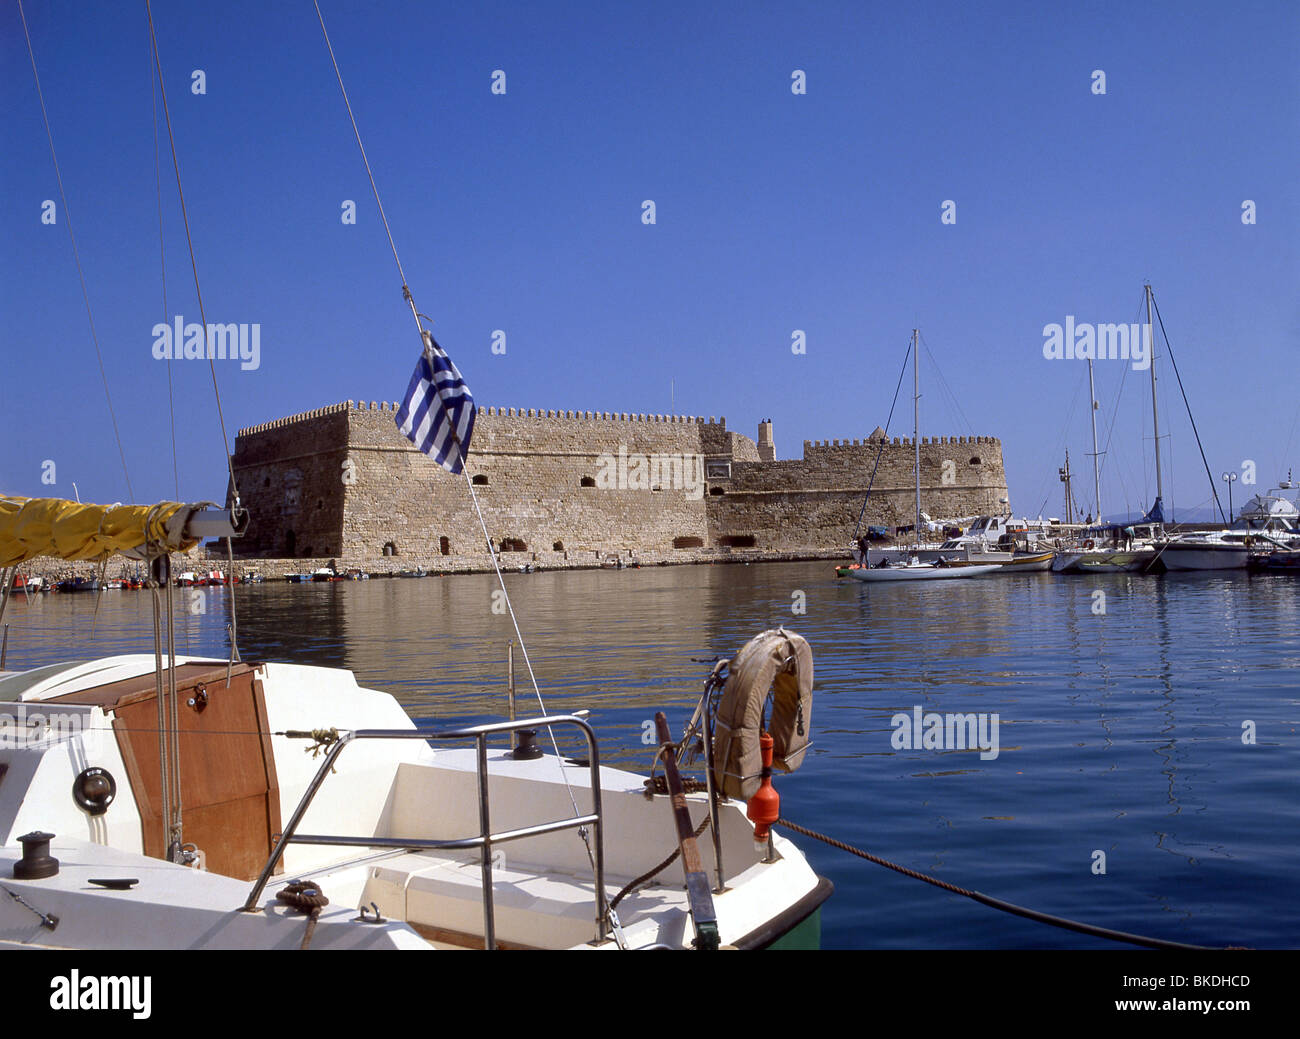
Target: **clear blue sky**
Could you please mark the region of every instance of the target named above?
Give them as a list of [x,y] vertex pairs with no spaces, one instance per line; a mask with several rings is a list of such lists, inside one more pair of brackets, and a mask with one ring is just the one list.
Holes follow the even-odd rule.
[[[413,293],[482,405],[651,412],[722,415],[752,437],[761,418],[773,418],[778,457],[798,457],[804,439],[863,437],[884,421],[912,327],[923,333],[922,433],[1000,435],[1016,512],[1061,512],[1057,470],[1066,446],[1091,503],[1086,366],[1042,357],[1045,324],[1137,322],[1144,279],[1155,290],[1215,476],[1252,458],[1265,485],[1299,464],[1300,4],[1264,3],[570,4],[323,3],[322,7]],[[345,399],[400,399],[420,348],[310,2],[155,3],[154,13],[208,320],[261,325],[261,367],[218,371],[231,444],[237,428]],[[29,24],[136,500],[173,496],[165,363],[152,357],[153,326],[163,320],[148,28],[143,4],[26,0]],[[42,201],[59,198],[16,2],[0,2],[3,85],[0,491],[111,501],[128,498],[65,224],[41,224]],[[1154,494],[1148,377],[1118,361],[1098,363],[1101,438],[1112,428],[1102,491],[1107,513],[1140,508]],[[181,497],[222,499],[225,465],[206,363],[175,362]],[[1169,499],[1189,510],[1210,496],[1172,371],[1158,361]],[[162,159],[168,317],[199,318],[164,130]],[[891,432],[910,432],[910,377]],[[491,354],[493,330],[507,332],[505,356]],[[791,353],[793,330],[807,333],[807,355]],[[807,94],[791,93],[793,70],[806,72]],[[191,93],[193,69],[206,73],[206,95]],[[943,201],[956,202],[956,224],[940,223]],[[358,204],[354,227],[339,219],[347,199]],[[44,461],[56,462],[56,485],[41,484]],[[490,92],[495,69],[505,70],[506,94]],[[656,224],[641,223],[645,199],[656,202]],[[1258,207],[1254,226],[1240,219],[1246,199]]]

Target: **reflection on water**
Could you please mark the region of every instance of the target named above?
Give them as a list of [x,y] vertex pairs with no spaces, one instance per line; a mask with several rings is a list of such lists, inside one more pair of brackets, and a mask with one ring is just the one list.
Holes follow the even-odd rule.
[[[1032,573],[937,584],[873,586],[835,580],[829,563],[514,574],[505,578],[549,710],[590,709],[608,761],[641,770],[650,764],[641,726],[663,709],[676,729],[687,719],[708,667],[691,659],[733,654],[752,634],[784,623],[809,638],[816,659],[815,744],[803,770],[777,782],[788,818],[948,880],[1037,908],[1107,926],[1207,944],[1295,945],[1300,917],[1285,889],[1297,866],[1297,683],[1291,676],[1300,659],[1299,581],[1276,575],[1217,574],[1064,576]],[[245,660],[284,660],[352,669],[362,684],[391,691],[414,715],[452,722],[504,716],[510,617],[494,610],[494,577],[457,577],[299,585],[269,584],[238,589],[239,646]],[[808,856],[838,887],[824,919],[824,943],[841,947],[1090,947],[1102,943],[999,914],[814,844]],[[89,639],[94,596],[50,595],[10,604],[10,668],[118,652],[152,652],[149,594],[105,592]],[[996,714],[1000,720],[1000,754],[986,761],[975,751],[895,750],[891,717],[920,705],[925,711]],[[215,588],[193,602],[178,592],[178,650],[226,657],[227,591]],[[516,651],[521,713],[532,710],[526,670]],[[1256,732],[1256,743],[1243,743],[1243,724]],[[793,613],[803,592],[807,614]]]

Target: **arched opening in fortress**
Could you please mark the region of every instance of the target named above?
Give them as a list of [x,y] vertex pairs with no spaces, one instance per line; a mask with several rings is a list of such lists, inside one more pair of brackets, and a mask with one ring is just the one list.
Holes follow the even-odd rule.
[[394,556],[398,553],[394,542],[390,541],[384,544],[382,551],[382,555],[387,556]]
[[596,487],[596,482],[594,478],[590,476],[582,476],[580,483],[580,487]]
[[695,536],[680,536],[673,539],[673,545],[674,549],[702,548],[704,543],[702,538]]
[[981,464],[981,460],[979,456],[974,456],[970,458],[969,464],[973,465],[977,465]]
[[564,545],[562,541],[556,540],[553,545],[553,551],[560,552],[564,552]]
[[472,477],[472,484],[480,486],[487,485],[489,481],[487,475],[483,474],[478,474]]
[[727,535],[719,539],[719,545],[723,547],[744,548],[752,548],[756,547],[756,540],[754,535]]
[[292,530],[286,531],[285,542],[285,552],[288,557],[292,557],[295,555],[296,541],[296,533]]
[[439,539],[439,546],[440,554],[444,556],[450,555],[450,544],[448,536],[441,536]]
[[725,489],[719,486],[715,486],[709,489],[712,496],[723,496],[725,493]]
[[527,545],[522,539],[516,538],[506,538],[501,541],[499,552],[523,552],[527,551]]

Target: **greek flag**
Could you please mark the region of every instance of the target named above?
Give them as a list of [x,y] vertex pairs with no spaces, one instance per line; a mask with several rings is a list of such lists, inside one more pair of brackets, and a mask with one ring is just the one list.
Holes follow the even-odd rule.
[[424,331],[425,350],[417,364],[403,401],[394,418],[400,432],[451,474],[461,474],[469,448],[475,417],[474,401],[458,370],[429,332]]

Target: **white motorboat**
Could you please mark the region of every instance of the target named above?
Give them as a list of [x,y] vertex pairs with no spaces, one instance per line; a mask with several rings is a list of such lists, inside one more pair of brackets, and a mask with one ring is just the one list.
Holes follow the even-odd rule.
[[[777,835],[758,847],[741,801],[715,804],[719,836],[709,872],[726,884],[711,895],[713,922],[698,920],[677,864],[609,909],[615,894],[679,846],[669,795],[647,796],[645,777],[601,766],[594,732],[580,716],[562,715],[438,732],[418,728],[390,695],[359,687],[349,671],[286,664],[240,664],[186,657],[158,681],[154,658],[137,654],[0,675],[0,886],[12,896],[0,902],[0,945],[92,949],[271,949],[638,948],[687,947],[711,930],[715,942],[747,948],[816,943],[820,907],[831,892],[791,843]],[[158,685],[173,716],[184,785],[183,842],[169,841],[162,813],[169,762],[160,759]],[[585,760],[556,758],[525,739],[523,754],[488,741],[549,728],[581,733],[589,747]],[[714,810],[706,793],[685,796],[692,829]],[[302,751],[328,748],[322,759]]]
[[1239,513],[1234,529],[1239,530],[1267,532],[1271,537],[1288,542],[1300,540],[1300,509],[1295,501],[1285,496],[1282,492],[1295,489],[1295,485],[1289,476],[1278,487],[1254,496],[1244,505]]
[[1162,547],[1161,557],[1167,569],[1180,571],[1240,569],[1247,567],[1252,551],[1300,550],[1300,509],[1280,492],[1291,489],[1292,485],[1289,479],[1267,493],[1254,496],[1242,509],[1237,520],[1231,527],[1220,530],[1182,534],[1170,538]]
[[[292,664],[163,657],[163,636],[156,626],[155,652],[0,673],[0,889],[0,945],[75,948],[662,948],[815,944],[830,884],[816,875],[795,846],[772,831],[771,768],[797,769],[811,741],[812,654],[803,638],[779,628],[756,637],[731,661],[714,666],[690,726],[675,744],[662,714],[656,718],[661,739],[647,777],[601,766],[599,744],[585,711],[441,730],[418,727],[389,694],[360,687],[349,671]],[[235,537],[246,522],[238,512],[166,503],[151,507],[78,505],[49,499],[0,498],[0,567],[68,547],[82,558],[131,550],[151,561],[156,615],[171,630],[169,555],[216,533]],[[686,795],[676,765],[697,742],[706,747],[704,789]],[[775,698],[767,728],[775,740],[760,761],[762,704],[770,692]],[[555,741],[567,732],[583,743],[581,757],[562,756]],[[675,847],[682,852],[687,887],[662,864]],[[709,865],[694,840],[708,827]],[[651,780],[661,765],[667,781],[661,791]]]
[[1189,571],[1245,569],[1252,548],[1243,540],[1230,540],[1220,532],[1205,532],[1175,535],[1160,546],[1160,559],[1169,571]]

